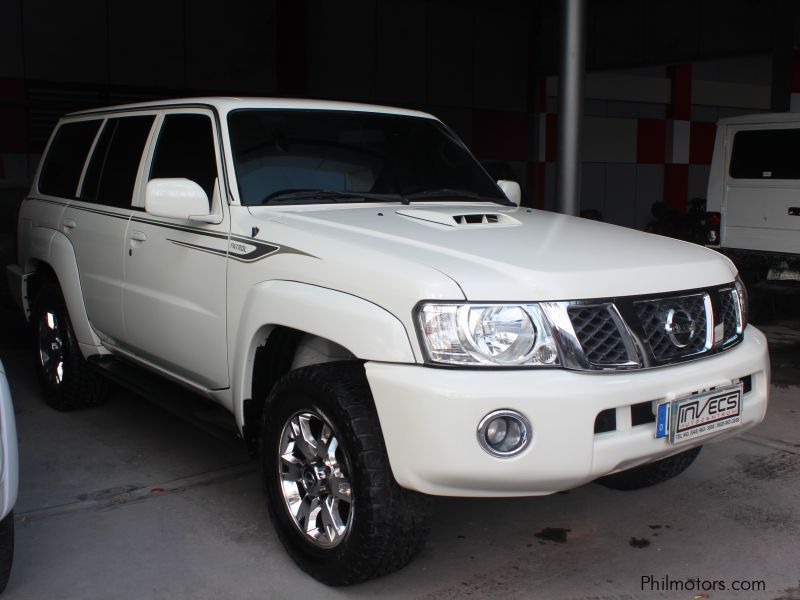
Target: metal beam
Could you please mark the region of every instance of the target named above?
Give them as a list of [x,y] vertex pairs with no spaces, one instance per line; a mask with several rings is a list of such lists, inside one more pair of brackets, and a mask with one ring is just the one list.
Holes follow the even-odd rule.
[[585,53],[585,20],[586,0],[561,0],[562,39],[561,64],[559,77],[558,172],[557,186],[558,193],[557,200],[558,210],[564,214],[577,215],[580,209],[581,175],[581,165],[580,146],[583,110],[583,88]]

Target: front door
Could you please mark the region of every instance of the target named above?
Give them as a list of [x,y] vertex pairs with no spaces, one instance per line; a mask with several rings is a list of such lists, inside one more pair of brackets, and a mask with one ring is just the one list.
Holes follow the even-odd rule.
[[125,345],[130,352],[167,370],[181,378],[210,389],[221,389],[229,386],[226,328],[226,284],[229,225],[228,212],[220,192],[218,141],[210,112],[194,110],[174,110],[164,115],[146,167],[146,180],[161,178],[186,178],[200,185],[210,199],[210,211],[220,216],[217,223],[202,223],[152,216],[140,209],[132,216],[127,232],[125,255],[126,274],[123,297],[123,309],[126,328]]

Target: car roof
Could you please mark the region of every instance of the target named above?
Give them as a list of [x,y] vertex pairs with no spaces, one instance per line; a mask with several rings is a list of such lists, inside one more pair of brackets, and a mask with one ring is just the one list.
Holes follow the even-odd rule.
[[238,109],[284,109],[307,110],[325,110],[355,112],[367,112],[409,116],[436,119],[431,115],[421,111],[379,105],[323,100],[276,98],[262,97],[254,98],[224,97],[190,97],[150,101],[112,106],[74,112],[65,116],[70,117],[81,116],[111,112],[116,112],[147,109],[160,109],[177,106],[198,105],[207,106],[215,109],[222,114]]
[[795,122],[800,123],[800,113],[783,112],[785,113],[758,113],[720,119],[718,122],[722,125],[737,124],[751,124]]

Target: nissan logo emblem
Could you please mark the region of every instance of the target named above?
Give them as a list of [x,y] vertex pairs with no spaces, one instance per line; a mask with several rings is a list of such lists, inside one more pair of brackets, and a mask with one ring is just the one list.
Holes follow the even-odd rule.
[[671,342],[678,348],[684,348],[691,342],[694,337],[696,330],[696,325],[694,320],[690,314],[684,309],[671,309],[667,310],[664,328]]

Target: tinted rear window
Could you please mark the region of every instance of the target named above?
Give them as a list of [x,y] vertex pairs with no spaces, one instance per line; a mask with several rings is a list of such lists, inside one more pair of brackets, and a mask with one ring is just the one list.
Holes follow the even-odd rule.
[[772,130],[742,131],[735,133],[729,172],[732,178],[747,179],[800,179],[800,129],[776,129]]
[[145,144],[155,117],[150,115],[109,119],[95,148],[86,175],[81,196],[81,200],[122,208],[130,208],[135,181]]
[[100,120],[94,120],[62,124],[58,129],[45,159],[40,176],[38,186],[40,193],[67,198],[74,198],[84,164],[101,122]]

